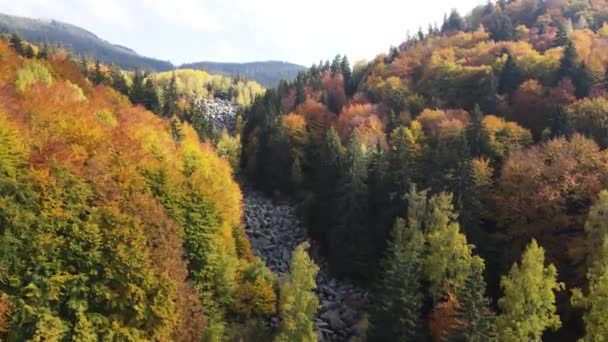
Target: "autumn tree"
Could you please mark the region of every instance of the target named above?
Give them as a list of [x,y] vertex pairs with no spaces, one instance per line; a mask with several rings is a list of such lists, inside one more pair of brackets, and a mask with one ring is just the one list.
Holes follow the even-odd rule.
[[319,269],[310,258],[307,252],[310,246],[308,243],[302,243],[293,251],[291,261],[290,272],[282,282],[280,286],[280,298],[279,315],[281,322],[278,333],[275,338],[275,341],[298,341],[305,342],[317,340],[317,336],[314,330],[314,316],[317,311],[319,302],[314,292],[316,288],[315,278]]
[[551,264],[545,267],[545,256],[544,249],[537,244],[536,240],[532,240],[523,254],[521,264],[514,263],[508,276],[503,276],[501,280],[501,287],[505,294],[498,302],[501,312],[497,319],[498,332],[501,341],[540,341],[544,331],[548,329],[557,330],[561,325],[560,317],[557,313],[555,294],[564,288],[564,284],[557,281],[557,269]]

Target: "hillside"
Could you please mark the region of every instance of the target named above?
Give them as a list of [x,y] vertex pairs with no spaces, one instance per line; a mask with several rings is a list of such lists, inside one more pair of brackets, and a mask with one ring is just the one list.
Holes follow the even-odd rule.
[[246,113],[243,135],[243,168],[253,183],[269,194],[285,193],[299,200],[300,212],[313,238],[320,242],[334,272],[372,287],[375,297],[370,312],[369,341],[449,340],[478,341],[550,341],[601,340],[608,336],[607,307],[598,300],[608,300],[608,232],[606,225],[608,177],[608,1],[514,0],[483,4],[464,16],[453,10],[440,27],[430,26],[374,60],[351,68],[348,59],[340,56],[302,72],[293,83],[267,90]]
[[37,44],[59,44],[78,55],[92,58],[108,64],[115,63],[125,69],[132,70],[138,68],[157,71],[171,70],[174,66],[169,62],[146,57],[139,55],[134,51],[128,48],[110,43],[98,37],[94,34],[77,26],[53,20],[41,20],[0,14],[0,31],[12,33],[17,33],[27,40]]
[[256,81],[265,87],[272,87],[277,85],[282,80],[290,81],[294,80],[298,73],[306,68],[305,67],[287,62],[273,61],[266,61],[262,62],[238,63],[204,62],[189,63],[182,65],[179,68],[204,70],[212,74],[218,74],[233,77],[237,75],[249,79]]

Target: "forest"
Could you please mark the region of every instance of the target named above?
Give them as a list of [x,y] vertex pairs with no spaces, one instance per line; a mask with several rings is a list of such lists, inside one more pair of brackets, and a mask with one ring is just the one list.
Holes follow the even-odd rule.
[[453,10],[440,26],[430,26],[370,62],[356,63],[352,68],[346,55],[314,65],[292,82],[284,82],[257,99],[245,116],[241,169],[269,194],[296,197],[312,238],[319,242],[334,271],[371,289],[376,295],[369,311],[368,341],[416,341],[420,340],[507,341],[602,341],[608,338],[607,271],[605,258],[608,167],[606,119],[608,115],[608,5],[605,1],[525,0],[489,2],[464,16]]
[[[336,277],[350,281],[370,295],[358,332],[348,341],[607,341],[608,335],[608,2],[604,0],[500,0],[477,7],[464,16],[452,10],[440,26],[432,25],[372,60],[352,63],[341,54],[301,71],[295,79],[267,89],[242,76],[227,77],[190,69],[153,73],[123,70],[115,64],[79,58],[64,49],[31,43],[14,34],[0,38],[0,341],[322,341],[317,313],[324,304],[318,286],[323,259]],[[289,272],[277,275],[258,254],[244,218],[245,183],[277,201],[293,201],[310,238],[290,252]],[[220,130],[210,118],[210,102],[220,99],[236,107],[235,126]]]

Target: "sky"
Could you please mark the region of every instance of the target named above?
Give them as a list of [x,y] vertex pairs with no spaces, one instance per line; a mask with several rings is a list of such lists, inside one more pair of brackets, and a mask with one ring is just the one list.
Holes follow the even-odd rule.
[[176,64],[199,61],[241,62],[275,60],[287,61],[309,66],[321,60],[332,59],[337,54],[346,54],[352,62],[364,59],[370,59],[403,41],[408,33],[415,34],[421,26],[425,31],[430,23],[441,24],[444,14],[455,8],[463,15],[487,0],[257,0],[0,0],[0,12],[15,15],[64,21],[84,28],[112,43],[119,44],[133,49],[142,55],[170,61]]

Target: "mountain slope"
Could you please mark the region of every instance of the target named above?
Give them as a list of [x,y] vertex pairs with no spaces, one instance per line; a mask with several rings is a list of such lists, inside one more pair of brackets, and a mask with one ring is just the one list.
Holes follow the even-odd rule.
[[173,69],[173,65],[169,62],[142,56],[128,48],[110,43],[100,38],[94,34],[84,29],[74,25],[53,20],[34,19],[14,16],[4,14],[0,14],[0,31],[10,32],[11,33],[16,32],[27,40],[36,43],[40,43],[59,44],[79,55],[90,57],[101,61],[108,64],[115,63],[126,69],[133,69],[140,68],[149,70],[160,71]]
[[212,74],[219,74],[229,76],[239,75],[256,81],[266,87],[276,86],[282,80],[292,81],[297,76],[298,72],[304,70],[305,67],[292,63],[277,61],[270,61],[243,63],[231,63],[209,62],[199,62],[184,64],[179,68],[190,69],[197,69],[204,70]]

